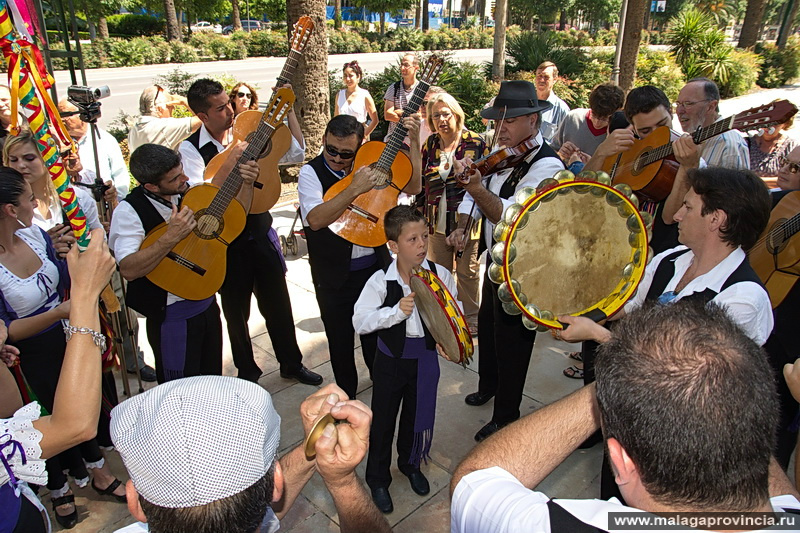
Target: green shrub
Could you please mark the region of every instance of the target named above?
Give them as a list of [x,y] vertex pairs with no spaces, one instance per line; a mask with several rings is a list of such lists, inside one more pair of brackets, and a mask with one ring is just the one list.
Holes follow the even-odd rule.
[[[338,31],[332,30],[328,32],[328,53],[333,54],[360,53],[367,53],[373,51],[372,43],[357,32],[347,31],[342,30]],[[385,42],[389,42],[387,38]]]
[[674,101],[684,84],[684,75],[671,53],[651,50],[645,47],[641,47],[637,58],[635,86],[653,85],[663,90],[670,100]]
[[140,39],[113,39],[111,43],[110,53],[112,60],[117,66],[124,67],[142,65],[144,64],[144,50],[147,46],[143,46]]
[[410,28],[400,28],[387,33],[387,39],[386,51],[420,51],[424,49],[422,43],[422,32],[418,30]]
[[158,76],[153,79],[153,84],[166,88],[171,93],[186,96],[189,88],[198,75],[185,72],[179,66],[163,74]]
[[786,84],[800,74],[800,38],[793,36],[787,43],[786,47],[782,51],[773,44],[769,43],[758,43],[755,48],[755,52],[760,56],[763,61],[761,71],[757,81],[758,85],[765,88],[775,88]]
[[182,63],[199,62],[199,55],[195,49],[189,44],[177,41],[172,41],[168,43],[170,50],[170,54],[171,62],[178,63]]
[[[85,68],[99,68],[112,66],[116,66],[112,60],[111,47],[112,49],[112,39],[107,40],[96,40],[86,45],[82,45],[82,49],[84,64]],[[55,58],[53,58],[54,62],[54,68],[58,68],[55,65]],[[66,62],[65,58],[63,61]]]
[[289,51],[288,42],[285,33],[265,30],[250,32],[237,32],[232,35],[230,40],[245,45],[247,57],[268,57],[287,56]]
[[507,40],[507,52],[510,59],[506,66],[506,72],[525,71],[535,71],[539,64],[545,61],[551,61],[558,65],[560,75],[568,77],[578,75],[586,62],[588,56],[579,48],[572,48],[561,45],[556,32],[544,31],[546,32],[524,32]]
[[719,87],[722,97],[729,98],[746,94],[754,89],[759,76],[762,58],[757,54],[751,51],[735,49],[732,53],[732,66],[728,83]]
[[110,33],[132,36],[149,36],[164,33],[165,29],[165,24],[163,20],[160,20],[152,16],[135,14],[116,14],[107,17],[108,28]]

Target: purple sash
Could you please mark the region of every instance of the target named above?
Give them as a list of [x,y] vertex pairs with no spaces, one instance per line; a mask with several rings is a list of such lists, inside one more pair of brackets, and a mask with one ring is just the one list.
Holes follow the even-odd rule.
[[214,295],[206,299],[197,301],[193,300],[183,300],[167,306],[164,322],[161,327],[161,357],[164,379],[168,381],[184,377],[187,343],[187,320],[206,311],[214,300]]

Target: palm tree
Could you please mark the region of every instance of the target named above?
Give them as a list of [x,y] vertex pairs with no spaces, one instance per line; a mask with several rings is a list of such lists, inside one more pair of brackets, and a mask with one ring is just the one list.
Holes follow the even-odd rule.
[[232,21],[233,31],[242,30],[241,15],[240,16],[239,0],[231,0],[232,14]]
[[294,0],[287,5],[288,22],[291,25],[304,15],[310,16],[314,22],[315,28],[305,47],[302,58],[298,64],[292,86],[296,95],[295,110],[303,131],[307,147],[306,154],[312,157],[319,153],[322,145],[322,137],[326,126],[330,118],[330,107],[328,89],[328,60],[326,30],[326,0]]
[[506,36],[506,27],[508,15],[508,5],[507,0],[497,0],[495,6],[495,20],[494,47],[492,69],[492,78],[496,81],[504,80]]
[[738,44],[738,48],[750,48],[754,46],[758,40],[758,36],[767,2],[766,0],[748,0],[745,16],[742,26],[740,37]]
[[629,0],[626,13],[620,63],[619,86],[626,92],[633,88],[635,78],[636,66],[636,62],[638,55],[646,8],[650,4],[649,0]]
[[164,4],[166,21],[167,37],[167,41],[182,41],[180,27],[178,23],[174,0],[163,0]]

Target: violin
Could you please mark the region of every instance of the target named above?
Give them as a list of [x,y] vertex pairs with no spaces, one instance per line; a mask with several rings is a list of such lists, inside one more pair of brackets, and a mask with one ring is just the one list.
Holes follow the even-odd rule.
[[471,165],[456,177],[457,182],[463,186],[469,182],[469,175],[473,170],[477,170],[483,177],[515,166],[531,153],[539,147],[532,135],[513,147],[507,147],[483,157],[471,163]]

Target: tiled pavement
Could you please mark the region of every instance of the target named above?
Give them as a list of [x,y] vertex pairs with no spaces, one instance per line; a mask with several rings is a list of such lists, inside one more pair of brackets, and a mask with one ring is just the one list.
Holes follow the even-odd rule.
[[[477,389],[477,359],[467,368],[441,361],[436,423],[430,463],[422,469],[432,485],[429,496],[421,497],[412,492],[404,476],[394,466],[391,490],[395,511],[387,516],[396,532],[449,532],[449,477],[458,463],[475,444],[472,435],[491,418],[492,402],[480,407],[468,407],[463,400],[465,395]],[[292,302],[298,340],[306,365],[322,375],[326,384],[333,381],[325,335],[313,291],[304,239],[298,238],[298,255],[287,257],[288,271],[287,279]],[[303,439],[298,410],[300,402],[317,388],[279,377],[278,366],[263,320],[253,303],[250,325],[257,362],[265,372],[259,383],[273,395],[276,408],[282,417],[281,455],[295,446]],[[571,345],[555,341],[548,335],[539,335],[529,371],[521,410],[524,415],[575,390],[581,382],[563,377],[562,370],[574,362],[565,355]],[[540,487],[550,495],[562,497],[595,497],[599,492],[599,470],[601,449],[599,445],[587,451],[575,451]],[[338,516],[319,476],[314,476],[282,523],[281,532],[311,532],[338,531]],[[124,505],[97,495],[88,488],[74,489],[81,520],[73,531],[77,533],[109,533],[134,521]],[[279,235],[288,235],[294,214],[292,204],[272,210]],[[369,405],[373,391],[360,352],[357,357],[360,378],[358,398]],[[109,452],[109,456],[114,472],[123,480],[124,469],[116,452]],[[224,372],[227,376],[236,374],[225,338]],[[152,358],[147,342],[141,346],[150,362]],[[231,465],[231,475],[236,475],[236,465]],[[358,470],[363,478],[365,463]],[[137,390],[133,378],[130,385]],[[49,504],[49,496],[42,499]]]

